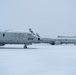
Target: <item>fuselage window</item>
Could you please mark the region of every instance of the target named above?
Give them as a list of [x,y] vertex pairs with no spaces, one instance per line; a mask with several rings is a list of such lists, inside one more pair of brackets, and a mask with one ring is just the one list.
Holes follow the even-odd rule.
[[5,33],[3,33],[3,38],[5,35]]

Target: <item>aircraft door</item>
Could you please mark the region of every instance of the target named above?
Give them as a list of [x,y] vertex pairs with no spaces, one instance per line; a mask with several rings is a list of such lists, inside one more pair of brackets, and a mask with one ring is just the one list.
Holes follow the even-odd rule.
[[19,34],[19,42],[21,43],[25,43],[26,41],[26,36],[23,34]]
[[19,34],[19,38],[22,39],[23,39],[23,34]]
[[23,42],[23,34],[19,33],[16,33],[16,42],[19,44]]

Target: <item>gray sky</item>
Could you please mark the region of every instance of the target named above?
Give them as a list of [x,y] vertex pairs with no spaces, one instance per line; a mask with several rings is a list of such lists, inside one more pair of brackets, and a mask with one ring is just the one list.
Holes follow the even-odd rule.
[[0,0],[0,29],[4,30],[6,29],[10,29],[15,30],[28,32],[28,28],[32,28],[35,32],[37,32],[43,37],[55,37],[59,35],[76,35],[76,0]]

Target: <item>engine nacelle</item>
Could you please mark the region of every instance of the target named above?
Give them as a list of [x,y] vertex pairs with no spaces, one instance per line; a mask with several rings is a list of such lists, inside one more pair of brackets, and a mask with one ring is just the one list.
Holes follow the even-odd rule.
[[0,44],[0,46],[4,46],[6,44]]

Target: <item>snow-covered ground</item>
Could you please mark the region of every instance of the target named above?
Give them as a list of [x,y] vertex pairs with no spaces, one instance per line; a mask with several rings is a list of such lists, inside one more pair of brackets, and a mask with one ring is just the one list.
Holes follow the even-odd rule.
[[41,44],[37,45],[32,45],[27,48],[29,49],[23,49],[23,45],[16,46],[14,45],[7,45],[4,47],[0,47],[0,75],[76,75],[76,46],[72,45],[59,45],[54,46],[48,45]]

